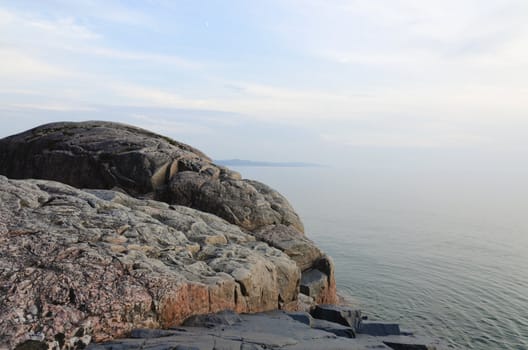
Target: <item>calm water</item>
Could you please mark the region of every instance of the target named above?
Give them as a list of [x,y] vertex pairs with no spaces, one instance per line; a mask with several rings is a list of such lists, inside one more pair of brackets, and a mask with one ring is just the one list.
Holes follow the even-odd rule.
[[387,174],[382,171],[360,172],[349,169],[317,168],[257,168],[245,167],[236,169],[245,177],[260,180],[282,192],[302,216],[307,234],[334,258],[339,289],[352,297],[370,318],[397,322],[416,333],[441,338],[453,349],[528,349],[528,187],[525,176],[516,177],[503,173],[487,174],[487,180],[473,174],[413,174],[404,172]]

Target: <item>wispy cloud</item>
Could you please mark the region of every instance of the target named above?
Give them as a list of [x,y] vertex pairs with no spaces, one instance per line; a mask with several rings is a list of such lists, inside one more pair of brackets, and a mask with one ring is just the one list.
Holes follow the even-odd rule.
[[190,122],[172,120],[168,118],[165,118],[150,114],[132,114],[132,123],[140,127],[167,135],[183,135],[190,134],[205,135],[212,134],[215,132],[209,127],[204,125],[198,121]]
[[0,77],[3,79],[18,81],[16,80],[21,80],[25,81],[30,80],[41,80],[51,78],[64,78],[71,76],[71,72],[59,66],[48,63],[16,49],[4,47],[0,47],[0,58],[2,63],[0,65]]
[[[78,1],[54,0],[54,6],[43,4],[21,7],[12,4],[0,6],[0,105],[28,114],[38,111],[80,111],[88,113],[116,107],[145,109],[150,112],[127,113],[127,118],[142,125],[152,124],[158,130],[184,131],[196,135],[210,132],[204,118],[194,120],[173,118],[152,112],[157,109],[207,111],[228,127],[242,122],[309,129],[315,134],[321,134],[324,142],[349,146],[452,147],[508,143],[508,134],[526,126],[528,65],[528,2],[521,0],[448,0],[441,2],[406,0],[282,0],[257,4],[259,11],[234,3],[225,4],[225,13],[219,13],[209,28],[203,24],[212,14],[194,17],[180,16],[178,24],[172,15],[183,11],[172,3],[162,6],[156,1],[148,4],[83,0]],[[184,11],[208,10],[189,2]],[[372,121],[370,130],[355,128],[363,121]],[[414,124],[405,124],[411,118]]]
[[397,128],[389,130],[380,125],[378,130],[369,131],[361,130],[355,131],[353,130],[346,133],[324,133],[320,135],[321,139],[325,142],[335,144],[339,146],[356,147],[397,148],[443,148],[476,147],[489,146],[490,140],[480,135],[466,131],[447,127],[441,128],[430,128],[426,130],[418,128],[409,128],[405,129]]
[[54,111],[61,112],[84,111],[97,111],[97,107],[88,106],[84,106],[77,104],[70,104],[70,105],[62,103],[44,103],[40,104],[26,103],[19,104],[16,103],[4,104],[1,109],[16,110],[21,110]]
[[157,65],[160,64],[173,66],[185,69],[196,69],[203,68],[204,64],[195,60],[189,60],[173,55],[156,54],[123,50],[118,50],[99,46],[70,46],[63,49],[74,52],[103,57],[116,60],[122,60],[141,61],[147,64]]

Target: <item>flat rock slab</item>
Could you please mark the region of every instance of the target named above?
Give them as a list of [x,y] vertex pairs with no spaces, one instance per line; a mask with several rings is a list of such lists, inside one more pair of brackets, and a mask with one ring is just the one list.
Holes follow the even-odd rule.
[[340,324],[323,320],[318,319],[314,319],[311,326],[312,328],[322,330],[327,332],[332,333],[340,337],[351,338],[355,338],[356,336],[355,330],[350,327],[344,326]]
[[377,336],[402,335],[401,333],[399,325],[394,323],[376,322],[366,321],[362,321],[359,326],[357,330],[358,334],[359,333]]
[[314,318],[321,319],[332,322],[338,323],[345,326],[350,327],[355,330],[359,329],[359,326],[361,322],[361,311],[342,306],[334,305],[317,305],[311,313]]
[[342,325],[322,320],[314,320],[313,328],[304,323],[308,317],[303,317],[302,313],[289,314],[281,311],[270,312],[248,315],[240,315],[240,321],[227,326],[224,321],[225,315],[218,317],[219,324],[212,326],[213,317],[205,318],[207,327],[182,327],[162,333],[159,337],[152,337],[153,333],[144,332],[144,339],[123,339],[105,343],[89,345],[88,349],[95,350],[122,350],[143,349],[160,350],[164,349],[227,350],[254,349],[286,349],[290,350],[341,349],[353,350],[368,349],[394,349],[403,350],[426,349],[436,349],[434,342],[429,339],[404,336],[376,337],[362,334],[353,340],[345,331],[341,337],[334,332],[316,328],[325,328],[344,331],[351,329]]

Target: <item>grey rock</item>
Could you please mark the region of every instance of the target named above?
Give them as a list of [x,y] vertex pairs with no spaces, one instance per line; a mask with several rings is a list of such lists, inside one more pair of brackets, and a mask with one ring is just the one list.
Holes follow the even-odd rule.
[[249,315],[240,315],[241,321],[230,325],[226,325],[222,315],[217,318],[209,316],[207,327],[184,327],[175,331],[174,335],[167,337],[145,339],[141,344],[135,339],[125,339],[108,343],[92,344],[88,348],[92,350],[113,349],[125,350],[136,349],[139,344],[142,349],[157,349],[192,348],[203,350],[224,349],[229,350],[252,349],[258,350],[263,349],[307,350],[326,349],[334,350],[343,349],[349,350],[386,349],[435,349],[436,343],[426,338],[405,337],[401,336],[377,337],[363,334],[359,334],[357,338],[352,338],[353,330],[349,327],[317,319],[313,328],[292,318],[292,314],[280,311],[267,312]]
[[342,325],[350,327],[356,331],[360,328],[361,318],[361,311],[344,306],[332,305],[317,305],[311,313],[314,318],[328,321],[341,324]]
[[[312,268],[316,268],[327,275],[326,287],[319,289],[320,294],[310,294],[317,303],[337,303],[333,265],[313,243],[302,234],[304,228],[299,217],[285,198],[265,184],[241,178],[240,174],[215,164],[202,152],[190,146],[136,127],[112,122],[90,121],[77,123],[67,122],[47,124],[0,140],[0,173],[14,179],[35,178],[54,180],[91,191],[98,198],[126,205],[127,195],[146,200],[151,199],[175,205],[188,207],[214,214],[248,231],[258,239],[283,251],[294,260],[302,271]],[[204,236],[197,225],[193,230],[198,238],[194,242],[201,245],[204,238],[219,244],[229,241],[225,234]],[[288,293],[294,280],[282,278],[292,272],[285,271],[279,275],[281,294]],[[289,294],[280,301],[280,308],[294,308]],[[126,238],[138,238],[137,229],[131,228],[123,231]],[[329,266],[323,268],[316,266],[322,260]],[[0,228],[5,225],[0,219]]]
[[[295,262],[282,252],[262,242],[235,226],[213,215],[182,206],[171,206],[162,202],[138,199],[111,190],[83,191],[57,182],[42,180],[10,180],[0,175],[0,217],[6,219],[0,233],[0,338],[13,346],[19,343],[34,329],[42,329],[46,342],[54,342],[57,334],[63,334],[63,343],[83,341],[90,335],[97,341],[123,336],[135,328],[171,327],[180,324],[191,315],[230,309],[240,312],[255,312],[275,309],[281,305],[296,302],[300,272]],[[29,319],[25,317],[27,310],[35,311],[32,305],[37,307],[36,315]]]
[[170,193],[175,195],[171,196],[168,202],[189,206],[218,215],[230,222],[249,230],[254,230],[260,227],[273,224],[279,224],[292,225],[302,232],[303,226],[298,217],[284,197],[264,184],[249,180],[216,178],[200,173],[188,171],[172,177],[169,184]]
[[268,225],[256,230],[252,233],[256,238],[265,242],[274,247],[279,249],[284,252],[294,260],[302,271],[305,271],[313,267],[314,263],[324,255],[315,244],[303,234],[293,227],[280,224],[278,225]]
[[391,335],[383,337],[374,337],[379,339],[386,345],[390,348],[394,350],[438,350],[447,348],[443,343],[438,340],[431,339],[427,337],[415,336],[404,336]]
[[290,317],[296,321],[300,322],[309,326],[312,327],[314,319],[313,318],[308,312],[287,312],[286,314]]
[[16,179],[35,178],[60,181],[78,188],[107,189],[119,188],[136,197],[152,198],[174,204],[184,205],[212,213],[240,226],[251,230],[265,225],[282,223],[293,226],[302,231],[303,227],[299,217],[285,198],[267,186],[256,181],[242,180],[239,174],[221,166],[216,165],[202,152],[188,145],[140,128],[112,122],[90,121],[77,123],[67,122],[47,124],[0,140],[0,174]]
[[209,328],[217,326],[221,326],[225,325],[230,326],[243,321],[240,316],[234,312],[230,310],[226,310],[216,313],[203,314],[199,315],[194,315],[188,318],[184,321],[182,325],[188,327],[204,327]]
[[170,336],[175,334],[175,332],[170,330],[156,329],[151,329],[146,328],[142,329],[134,329],[129,333],[129,337],[132,338],[142,338],[140,339],[149,338],[158,338],[163,337]]
[[308,313],[315,307],[316,303],[315,304],[315,299],[304,294],[299,292],[298,296],[297,305],[297,310],[299,311],[308,312]]
[[353,328],[349,327],[336,323],[318,319],[314,319],[311,326],[312,328],[322,330],[327,332],[332,333],[340,337],[351,338],[355,338],[356,334]]
[[400,335],[401,334],[399,325],[394,323],[378,322],[366,321],[362,321],[357,331],[359,333],[366,334],[374,336]]
[[319,295],[325,287],[327,283],[327,276],[322,272],[316,269],[311,269],[302,273],[300,288],[300,292],[308,296],[315,297]]
[[[102,341],[128,334],[132,329],[176,326],[192,315],[231,309],[237,312],[257,312],[279,308],[289,310],[310,307],[309,302],[337,302],[333,262],[303,235],[303,226],[298,216],[284,197],[266,185],[242,178],[238,173],[214,164],[207,156],[195,148],[145,130],[117,123],[91,121],[79,123],[51,123],[0,140],[0,173],[16,179],[37,178],[42,180],[11,180],[0,175],[0,342],[12,346],[21,342],[34,330],[41,330],[49,347],[78,347],[92,340]],[[299,300],[301,271],[316,270],[324,275],[318,288],[308,288],[310,295]],[[116,347],[129,346],[122,343],[111,345]]]

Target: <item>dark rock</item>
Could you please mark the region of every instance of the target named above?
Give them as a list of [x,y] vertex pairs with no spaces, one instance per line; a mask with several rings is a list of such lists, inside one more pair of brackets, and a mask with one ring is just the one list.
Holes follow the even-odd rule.
[[431,348],[424,344],[417,344],[399,343],[384,341],[383,343],[391,348],[391,349],[396,350],[431,350]]
[[389,323],[366,321],[362,321],[357,331],[358,333],[371,335],[374,336],[400,335],[401,334],[399,325],[394,323]]
[[399,336],[391,335],[393,336],[378,337],[382,342],[389,347],[394,350],[438,350],[448,348],[439,341],[431,339],[426,337],[412,336]]
[[297,321],[307,325],[311,327],[313,322],[313,317],[307,312],[287,312],[286,314],[293,319]]
[[66,122],[47,124],[0,140],[0,174],[16,179],[35,178],[59,181],[80,188],[103,189],[120,188],[132,195],[152,198],[170,203],[188,206],[215,214],[235,224],[250,230],[270,224],[281,224],[292,225],[302,232],[303,226],[298,216],[284,197],[267,186],[258,182],[240,179],[240,175],[224,167],[215,165],[204,153],[190,146],[136,127],[111,122],[91,121],[78,123]]
[[317,305],[311,313],[314,318],[328,321],[338,323],[342,325],[350,327],[356,331],[359,329],[361,321],[361,311],[347,307],[340,306],[336,305]]
[[[169,350],[173,350],[171,349],[178,350],[200,350],[200,348],[192,346],[180,345],[175,346],[177,347],[170,347],[166,349]],[[153,348],[149,348],[150,350],[154,350]]]
[[169,336],[174,335],[174,332],[169,330],[155,329],[149,329],[143,328],[145,329],[134,329],[129,333],[130,338],[141,338],[139,339],[148,338],[157,338]]
[[327,332],[332,333],[340,337],[351,338],[355,338],[356,335],[354,330],[350,327],[344,326],[340,324],[323,320],[318,319],[314,319],[311,326],[312,328],[322,330]]
[[188,327],[204,327],[209,328],[217,326],[225,325],[230,326],[243,321],[240,316],[231,310],[226,310],[217,313],[213,313],[197,315],[193,315],[185,320],[182,325]]
[[48,348],[47,344],[45,342],[33,340],[28,340],[18,344],[14,349],[17,350],[47,350]]

